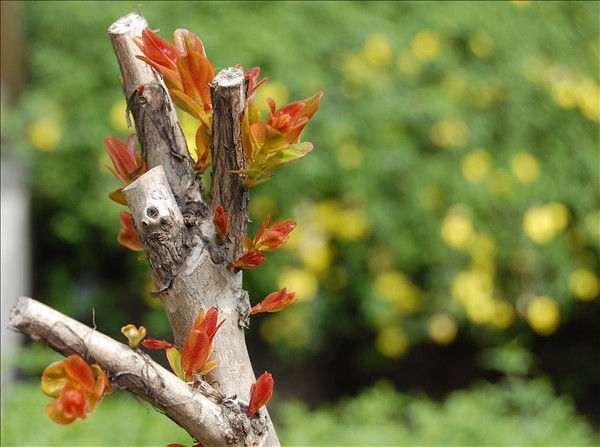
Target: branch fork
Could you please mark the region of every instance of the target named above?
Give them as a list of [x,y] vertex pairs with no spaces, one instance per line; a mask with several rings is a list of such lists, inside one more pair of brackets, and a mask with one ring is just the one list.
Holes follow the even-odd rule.
[[[213,163],[210,206],[204,202],[202,183],[196,172],[172,102],[161,76],[145,63],[136,58],[140,51],[133,41],[147,26],[145,19],[137,14],[128,14],[110,26],[109,33],[123,77],[123,88],[142,149],[142,157],[150,170],[123,189],[138,234],[145,250],[157,291],[172,329],[176,346],[182,346],[200,310],[215,306],[225,321],[214,340],[214,357],[220,364],[205,379],[190,386],[154,362],[149,357],[30,298],[20,298],[9,316],[11,327],[41,341],[64,355],[78,354],[89,362],[97,363],[114,382],[150,403],[207,446],[280,446],[266,407],[250,418],[246,414],[251,385],[256,381],[244,339],[244,331],[250,311],[249,297],[242,287],[242,273],[227,269],[227,260],[235,259],[243,253],[241,239],[246,233],[248,218],[248,191],[243,185],[243,176],[230,172],[245,168],[241,124],[246,102],[246,85],[243,72],[235,68],[227,68],[216,76],[211,85],[213,120],[211,148]],[[224,243],[217,238],[212,221],[215,207],[221,204],[231,218],[230,236]]]

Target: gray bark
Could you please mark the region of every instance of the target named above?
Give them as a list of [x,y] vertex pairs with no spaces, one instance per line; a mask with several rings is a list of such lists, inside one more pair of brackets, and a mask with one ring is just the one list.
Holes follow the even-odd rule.
[[43,343],[64,355],[78,354],[90,364],[98,364],[107,374],[111,383],[126,389],[159,409],[196,439],[207,446],[251,446],[264,444],[264,434],[256,435],[256,431],[248,429],[257,423],[239,416],[241,410],[239,400],[227,399],[202,384],[196,388],[190,386],[176,376],[153,361],[142,351],[133,349],[47,306],[32,299],[21,297],[11,311],[10,320],[11,327]]

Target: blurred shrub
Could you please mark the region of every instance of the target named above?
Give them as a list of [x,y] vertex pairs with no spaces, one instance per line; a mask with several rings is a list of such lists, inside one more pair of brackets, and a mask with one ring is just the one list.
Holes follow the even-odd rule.
[[[443,403],[432,401],[425,397],[398,393],[388,382],[380,382],[356,396],[311,411],[301,402],[288,402],[272,408],[281,422],[278,432],[282,444],[288,446],[395,446],[407,445],[464,446],[468,445],[587,446],[597,445],[598,435],[581,417],[576,415],[569,397],[556,397],[547,382],[543,380],[529,381],[511,380],[495,386],[483,382],[469,390],[453,392]],[[96,412],[83,421],[78,421],[68,426],[55,425],[45,414],[44,405],[50,400],[40,392],[39,385],[19,385],[3,394],[3,405],[11,410],[2,412],[2,446],[104,445],[117,446],[161,446],[175,441],[189,446],[193,443],[187,433],[144,402],[137,401],[127,393],[117,393],[106,398]]]
[[528,381],[514,380],[493,386],[484,382],[466,391],[455,391],[441,404],[422,397],[416,397],[397,393],[389,383],[381,382],[352,399],[347,399],[335,405],[330,405],[311,412],[300,402],[291,402],[283,405],[282,413],[284,425],[280,435],[283,444],[291,446],[387,446],[395,445],[476,446],[486,445],[503,446],[525,445],[532,446],[580,446],[595,445],[599,437],[581,417],[576,415],[571,402],[567,397],[555,397],[551,387],[544,380]]

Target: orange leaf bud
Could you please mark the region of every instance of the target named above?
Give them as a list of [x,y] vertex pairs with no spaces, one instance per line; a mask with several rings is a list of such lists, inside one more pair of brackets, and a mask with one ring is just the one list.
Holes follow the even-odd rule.
[[254,314],[264,312],[275,312],[279,311],[296,301],[297,299],[294,292],[288,294],[286,288],[284,288],[279,291],[269,294],[263,301],[255,306],[251,309],[251,313]]
[[223,207],[220,204],[216,206],[213,221],[218,238],[223,242],[226,240],[229,233],[229,229],[230,223],[229,218]]
[[274,381],[271,374],[266,372],[258,378],[255,384],[252,385],[250,391],[250,400],[246,414],[249,417],[253,416],[258,410],[268,402],[272,394],[274,385]]
[[266,261],[266,256],[256,252],[251,252],[245,254],[237,260],[228,264],[228,268],[232,269],[236,268],[240,270],[248,270],[256,268],[262,264]]
[[104,147],[110,158],[113,163],[114,168],[108,168],[124,185],[130,184],[146,170],[140,153],[135,151],[135,134],[131,133],[126,143],[115,137],[111,136],[107,136],[104,140]]

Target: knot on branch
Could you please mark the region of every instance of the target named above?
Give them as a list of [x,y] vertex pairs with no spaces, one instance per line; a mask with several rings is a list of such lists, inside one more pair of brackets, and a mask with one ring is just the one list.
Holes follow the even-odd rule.
[[159,291],[168,288],[178,271],[187,253],[187,237],[188,233],[183,217],[171,190],[162,166],[156,166],[122,190],[131,209],[135,227],[152,268],[155,283]]

